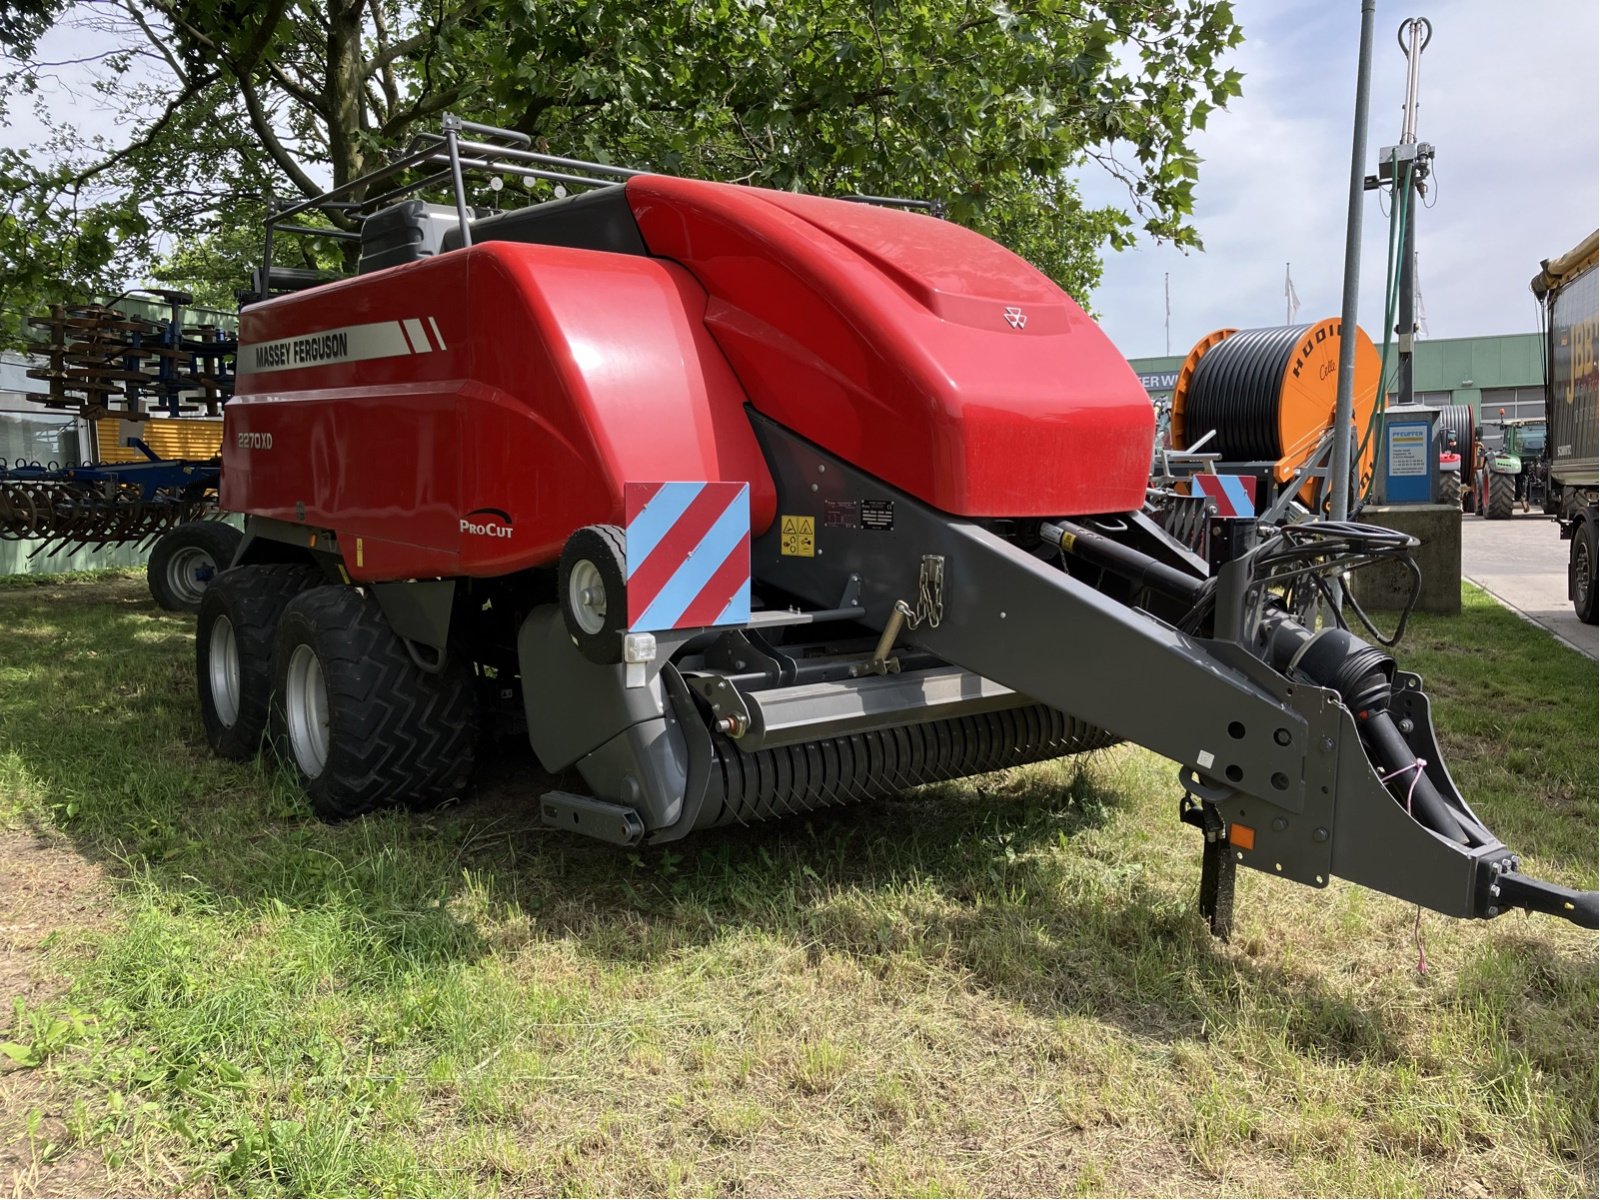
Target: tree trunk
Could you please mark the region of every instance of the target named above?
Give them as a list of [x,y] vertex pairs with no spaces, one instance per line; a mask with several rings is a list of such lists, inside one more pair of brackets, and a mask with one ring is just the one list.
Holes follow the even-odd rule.
[[364,0],[328,0],[327,68],[326,82],[330,116],[328,139],[334,186],[339,187],[362,174],[364,163],[361,135],[365,128],[366,115],[363,94],[363,65],[362,44]]

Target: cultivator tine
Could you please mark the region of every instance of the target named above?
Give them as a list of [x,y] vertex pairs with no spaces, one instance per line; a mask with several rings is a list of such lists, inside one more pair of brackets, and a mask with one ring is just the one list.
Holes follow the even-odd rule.
[[43,539],[29,556],[58,553],[63,548],[101,547],[113,543],[146,544],[178,525],[205,517],[211,506],[207,500],[158,491],[148,497],[135,485],[100,480],[86,481],[49,477],[49,468],[27,467],[13,469],[35,476],[0,480],[0,540]]
[[212,325],[180,327],[175,306],[173,319],[165,323],[130,316],[110,307],[98,305],[70,306],[57,304],[48,316],[31,318],[29,324],[48,333],[47,343],[41,348],[48,365],[29,370],[28,376],[49,383],[49,393],[37,401],[47,408],[74,411],[90,420],[106,414],[139,421],[158,411],[172,416],[199,411],[214,417],[233,394],[237,339]]

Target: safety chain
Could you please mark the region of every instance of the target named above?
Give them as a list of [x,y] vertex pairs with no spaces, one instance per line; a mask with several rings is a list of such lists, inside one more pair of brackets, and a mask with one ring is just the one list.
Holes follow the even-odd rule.
[[912,631],[925,623],[930,629],[937,629],[942,622],[945,558],[939,555],[924,555],[921,561],[918,590],[918,600],[915,610],[906,612],[906,624]]

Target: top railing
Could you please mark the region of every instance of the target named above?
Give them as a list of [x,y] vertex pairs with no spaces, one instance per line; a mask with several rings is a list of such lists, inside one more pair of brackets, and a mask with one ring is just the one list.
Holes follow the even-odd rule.
[[[440,130],[416,133],[401,153],[385,165],[322,194],[281,208],[268,196],[262,281],[270,279],[274,233],[312,235],[359,241],[358,231],[301,224],[294,219],[314,211],[360,217],[417,192],[448,184],[458,217],[462,247],[472,246],[472,213],[468,204],[465,177],[468,172],[548,181],[559,185],[596,189],[616,188],[631,177],[653,173],[638,169],[535,152],[529,134],[445,115]],[[943,218],[945,206],[935,201],[858,194],[840,197],[854,202],[924,211]],[[438,168],[432,172],[395,184],[406,173],[425,167]],[[387,182],[394,186],[374,191]]]

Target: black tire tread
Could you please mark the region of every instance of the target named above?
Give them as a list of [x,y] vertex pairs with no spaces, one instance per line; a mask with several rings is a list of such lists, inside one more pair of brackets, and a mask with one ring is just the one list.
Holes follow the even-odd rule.
[[[1575,614],[1582,623],[1592,625],[1600,624],[1600,591],[1593,576],[1597,551],[1595,526],[1591,521],[1583,520],[1573,534],[1573,557],[1572,568],[1574,575],[1572,588]],[[1580,594],[1577,578],[1576,548],[1581,543],[1587,551],[1591,576],[1585,594]]]
[[167,587],[166,576],[170,559],[178,549],[193,546],[206,550],[216,564],[219,575],[229,567],[243,537],[239,530],[220,521],[203,520],[188,522],[169,530],[157,540],[147,563],[147,585],[156,604],[165,611],[198,613],[199,606],[173,594]]
[[[302,593],[286,612],[274,653],[273,679],[277,685],[271,711],[272,740],[284,762],[301,778],[316,813],[327,820],[344,820],[393,805],[427,809],[462,794],[474,770],[477,739],[476,682],[469,664],[459,655],[450,655],[441,675],[420,670],[372,597],[346,586],[323,586]],[[293,647],[310,640],[321,661],[328,693],[331,728],[328,763],[316,781],[302,776],[289,748],[281,692]]]
[[[558,601],[569,635],[587,659],[600,665],[610,665],[621,661],[622,649],[620,634],[626,623],[626,537],[624,529],[615,525],[590,525],[575,531],[569,538],[561,555],[558,574]],[[579,626],[569,608],[568,578],[576,563],[585,557],[595,561],[603,575],[607,576],[608,607],[606,628],[591,635]]]
[[1484,514],[1487,519],[1509,519],[1513,514],[1515,503],[1515,478],[1510,475],[1491,472],[1488,479],[1488,501]]
[[[259,751],[267,724],[272,682],[273,641],[282,611],[296,596],[322,579],[313,566],[293,564],[258,564],[230,568],[219,573],[203,593],[196,628],[196,687],[208,742],[218,755],[238,761],[249,760]],[[210,629],[218,615],[226,615],[232,623],[240,660],[240,716],[230,728],[217,722],[207,694]]]

